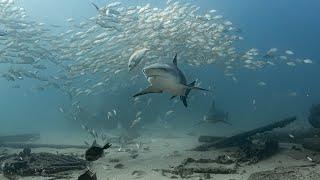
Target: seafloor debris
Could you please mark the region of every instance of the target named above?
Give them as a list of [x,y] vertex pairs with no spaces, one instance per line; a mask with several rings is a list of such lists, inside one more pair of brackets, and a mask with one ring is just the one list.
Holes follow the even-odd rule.
[[316,138],[305,138],[303,141],[302,146],[307,149],[309,149],[315,151],[320,151],[320,138],[318,137],[314,137]]
[[296,120],[296,117],[290,117],[292,118],[287,118],[283,120],[273,123],[269,124],[265,126],[248,131],[242,133],[226,138],[209,143],[204,144],[197,147],[193,150],[202,151],[206,151],[213,147],[218,148],[222,148],[234,146],[239,146],[247,141],[247,139],[259,133],[263,133],[267,131],[270,131],[276,128],[282,128]]
[[78,180],[97,180],[97,177],[95,172],[94,174],[91,170],[87,170],[87,171],[78,177]]
[[310,110],[310,114],[308,118],[310,124],[315,128],[320,128],[320,104],[316,104],[318,105],[313,105]]
[[46,153],[32,153],[30,149],[26,148],[18,154],[12,154],[3,156],[0,158],[1,168],[1,172],[5,176],[9,178],[19,176],[34,176],[55,177],[68,176],[68,171],[77,170],[81,170],[85,169],[87,165],[87,161],[78,158],[74,156],[58,154]]
[[173,175],[179,176],[182,178],[189,178],[193,176],[196,174],[202,176],[204,175],[202,174],[233,174],[237,172],[237,170],[238,164],[234,161],[230,159],[227,158],[225,159],[219,156],[215,159],[202,159],[196,160],[192,158],[188,158],[184,160],[181,164],[177,166],[172,169],[154,169],[154,171],[160,172],[163,176],[167,176],[170,177]]
[[237,162],[248,162],[249,164],[254,163],[256,163],[273,155],[278,152],[279,148],[279,144],[278,141],[270,139],[269,139],[265,141],[263,141],[259,140],[254,142],[252,141],[248,141],[242,145],[241,145],[239,150],[238,153]]
[[320,179],[320,175],[319,171],[316,170],[318,169],[313,168],[314,164],[309,164],[311,165],[307,165],[288,167],[278,167],[273,170],[264,171],[258,172],[251,174],[248,180],[307,180],[305,179],[312,180],[318,180]]
[[119,163],[115,165],[114,168],[119,169],[125,168],[124,167],[124,165],[120,163]]
[[140,170],[136,170],[134,171],[130,174],[136,178],[140,178],[146,175],[147,173],[144,171]]
[[[254,135],[254,138],[259,139],[266,139],[264,138],[276,139],[280,142],[289,143],[303,143],[304,139],[307,138],[320,137],[320,128],[306,128],[304,129],[293,129],[295,130],[287,129],[283,129],[278,131],[274,131],[262,133],[257,133],[259,134]],[[199,136],[198,140],[199,142],[208,143],[212,143],[226,138],[228,137],[214,136]]]

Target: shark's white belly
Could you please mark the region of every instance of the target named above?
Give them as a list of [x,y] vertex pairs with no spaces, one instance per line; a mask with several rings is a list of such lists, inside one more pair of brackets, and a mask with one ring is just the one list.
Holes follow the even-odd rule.
[[158,76],[151,76],[153,77],[149,77],[148,80],[152,87],[154,88],[162,91],[171,93],[172,95],[179,96],[184,96],[186,88],[184,88],[186,87],[175,80],[176,79],[164,77]]

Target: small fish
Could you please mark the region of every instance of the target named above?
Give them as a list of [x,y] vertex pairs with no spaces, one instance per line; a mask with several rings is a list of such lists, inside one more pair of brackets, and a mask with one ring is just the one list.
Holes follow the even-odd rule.
[[312,162],[313,160],[311,157],[307,156],[306,158],[310,161]]
[[61,107],[59,107],[59,111],[62,113],[64,113],[65,112],[63,108]]
[[266,86],[268,84],[262,81],[261,81],[257,83],[259,84],[257,85],[262,86]]
[[102,147],[99,146],[96,142],[96,141],[95,139],[91,147],[90,148],[86,150],[85,155],[85,159],[88,161],[95,161],[102,157],[104,153],[104,150],[110,148],[112,145],[109,143],[108,143]]
[[81,124],[82,129],[87,130],[88,129],[85,125]]
[[294,136],[292,134],[288,134],[290,138],[294,139]]
[[296,66],[296,63],[292,62],[289,62],[285,63],[289,66],[293,66],[291,67]]
[[143,49],[139,49],[134,52],[133,53],[130,57],[129,59],[128,66],[128,70],[131,71],[141,62],[147,51],[149,51],[149,49],[145,48],[141,48]]
[[294,52],[290,50],[286,50],[285,53],[288,55],[294,55]]
[[115,109],[113,109],[113,112],[116,117],[117,113]]
[[253,106],[254,105],[256,104],[256,100],[254,98],[252,101]]
[[136,115],[136,118],[140,116],[142,113],[141,111],[138,111]]
[[313,63],[311,59],[305,59],[302,61],[306,64],[312,64]]
[[140,149],[140,144],[136,143],[137,150],[138,149]]
[[289,92],[288,95],[294,97],[298,96],[297,95],[297,92]]
[[133,121],[130,127],[131,128],[135,127],[141,120],[141,117],[139,117],[134,120]]
[[170,110],[166,112],[165,116],[168,116],[172,114],[173,113],[175,112],[172,110]]

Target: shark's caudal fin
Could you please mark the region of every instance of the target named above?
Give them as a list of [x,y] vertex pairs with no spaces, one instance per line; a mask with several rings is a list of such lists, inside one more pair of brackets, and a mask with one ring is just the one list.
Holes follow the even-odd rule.
[[133,97],[135,97],[146,94],[153,93],[162,93],[162,91],[154,88],[155,87],[150,86],[140,92],[134,95]]
[[209,91],[207,92],[211,91],[203,88],[197,87],[195,85],[196,81],[193,81],[193,82],[187,85],[186,89],[185,94],[184,96],[180,96],[180,98],[186,108],[188,106],[187,101],[188,96],[191,90],[194,89],[196,90]]
[[184,96],[180,96],[180,98],[186,108],[188,106],[187,101],[188,96],[191,90],[190,86],[191,87],[195,87],[194,86],[196,82],[197,81],[193,81],[193,82],[187,85],[188,87],[185,92],[185,95]]

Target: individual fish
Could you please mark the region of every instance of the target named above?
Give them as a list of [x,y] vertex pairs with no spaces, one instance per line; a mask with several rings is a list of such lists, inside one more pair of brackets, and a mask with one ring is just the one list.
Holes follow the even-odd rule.
[[290,138],[294,139],[294,136],[292,134],[288,134]]
[[143,112],[139,111],[136,113],[136,118],[140,116],[142,113]]
[[187,84],[187,82],[185,76],[179,68],[178,69],[177,62],[177,54],[176,54],[173,60],[173,64],[172,65],[166,64],[158,64],[160,63],[153,64],[144,68],[143,72],[150,84],[150,86],[138,93],[133,96],[134,97],[150,93],[157,93],[168,92],[174,95],[170,98],[172,99],[177,96],[179,96],[185,107],[187,107],[187,98],[192,88],[193,89],[207,91],[209,91],[208,90],[198,87],[195,86],[195,81],[191,82],[193,83]]
[[306,158],[310,161],[312,162],[313,160],[311,157],[307,156]]
[[95,140],[89,149],[86,150],[85,155],[85,159],[88,161],[95,161],[102,157],[104,153],[104,150],[110,148],[112,144],[108,143],[102,147],[99,146],[96,142],[96,140]]
[[285,53],[288,55],[294,55],[294,52],[290,50],[286,50]]
[[275,53],[279,50],[276,48],[273,48],[269,49],[265,55],[262,57],[267,58],[274,58],[275,57]]
[[170,115],[175,112],[172,110],[170,110],[166,112],[165,115],[165,116],[169,116]]
[[132,128],[136,126],[141,120],[143,118],[140,117],[136,118],[136,119],[132,121],[130,128]]
[[294,97],[298,96],[297,95],[297,92],[289,92],[288,95]]
[[310,59],[305,59],[304,58],[303,63],[308,64],[312,64],[314,62]]
[[266,86],[268,84],[262,81],[261,81],[257,83],[259,84],[257,85],[262,86]]
[[134,52],[130,57],[128,63],[128,70],[131,71],[141,62],[147,52],[147,51],[151,50],[147,48],[141,48],[143,49],[139,49],[135,51]]
[[64,113],[65,112],[63,108],[61,107],[59,107],[59,111],[62,113]]

